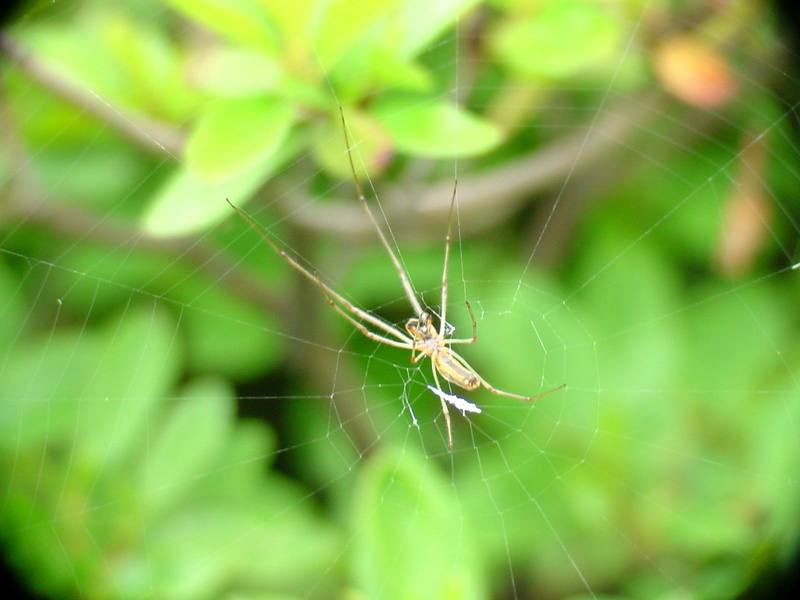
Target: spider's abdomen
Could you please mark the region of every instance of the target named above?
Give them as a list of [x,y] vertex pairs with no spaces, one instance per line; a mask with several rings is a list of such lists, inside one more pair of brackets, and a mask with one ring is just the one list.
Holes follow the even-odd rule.
[[453,384],[468,390],[474,390],[480,387],[480,380],[474,372],[455,359],[447,349],[440,349],[433,357],[434,366],[444,379]]

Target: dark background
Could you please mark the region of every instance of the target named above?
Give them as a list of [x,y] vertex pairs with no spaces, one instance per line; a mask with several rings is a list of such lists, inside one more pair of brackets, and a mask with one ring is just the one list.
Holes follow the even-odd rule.
[[[758,600],[779,597],[786,597],[787,592],[800,590],[800,553],[785,571],[779,572],[768,572],[742,597],[748,600]],[[787,58],[791,63],[787,65],[792,75],[788,82],[800,81],[800,13],[795,0],[773,0],[781,23],[786,32],[785,38],[791,45],[792,54]],[[0,585],[5,597],[28,599],[42,598],[25,589],[8,561],[4,553],[0,553]],[[11,0],[0,4],[0,28],[24,12],[24,2]],[[776,94],[786,97],[797,98],[800,91],[798,84],[791,83],[792,89],[779,88],[775,90]],[[800,123],[795,119],[795,126],[800,128]]]

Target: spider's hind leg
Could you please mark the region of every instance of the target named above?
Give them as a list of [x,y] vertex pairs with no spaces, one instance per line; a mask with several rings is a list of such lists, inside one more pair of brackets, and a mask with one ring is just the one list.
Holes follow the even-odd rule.
[[543,397],[560,390],[566,388],[566,384],[562,384],[553,388],[538,393],[532,396],[525,396],[498,389],[491,385],[484,379],[480,377],[481,385],[489,391],[494,394],[527,402],[533,402]]
[[[444,399],[445,398],[439,397],[446,424],[448,440],[448,449],[453,450],[453,441],[451,421],[447,405]],[[431,361],[432,370],[436,386],[441,392],[441,387],[435,365]]]

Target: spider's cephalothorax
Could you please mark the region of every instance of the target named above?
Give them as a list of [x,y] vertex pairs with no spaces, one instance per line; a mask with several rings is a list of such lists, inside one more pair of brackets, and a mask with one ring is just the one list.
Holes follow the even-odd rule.
[[[456,189],[454,184],[448,218],[448,228],[445,242],[444,263],[441,292],[441,314],[438,328],[434,326],[432,316],[423,310],[409,278],[368,204],[358,180],[353,162],[343,111],[341,116],[349,162],[359,200],[396,270],[408,300],[417,317],[407,320],[405,327],[407,333],[355,305],[324,282],[277,245],[249,214],[228,201],[238,214],[294,269],[321,289],[329,305],[366,337],[382,344],[411,351],[411,360],[415,364],[425,357],[430,357],[435,387],[429,386],[439,396],[447,428],[448,446],[452,448],[452,432],[446,400],[463,411],[465,401],[444,392],[439,385],[439,375],[452,384],[467,390],[475,390],[482,387],[495,394],[525,401],[531,401],[564,387],[560,386],[533,396],[525,396],[501,390],[491,385],[474,370],[461,355],[450,348],[457,344],[473,344],[477,338],[477,325],[470,304],[466,303],[472,326],[472,334],[470,338],[456,339],[449,337],[446,331],[446,317],[448,293],[447,270],[452,233],[453,210],[455,205]],[[366,323],[380,332],[368,328]]]
[[432,318],[430,314],[426,312],[422,312],[418,318],[411,318],[406,321],[406,330],[415,338],[420,340],[434,333],[432,322]]
[[434,346],[439,342],[439,337],[436,330],[433,325],[431,314],[422,311],[418,318],[412,318],[407,320],[405,327],[417,347],[417,349],[429,355],[432,353]]

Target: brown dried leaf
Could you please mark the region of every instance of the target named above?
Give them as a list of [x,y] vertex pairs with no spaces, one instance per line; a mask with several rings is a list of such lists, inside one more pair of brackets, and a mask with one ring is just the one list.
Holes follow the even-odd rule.
[[726,57],[715,48],[692,36],[680,35],[668,39],[657,48],[653,56],[653,68],[663,87],[676,97],[685,102],[699,107],[710,108],[722,105],[731,100],[735,94],[738,86],[735,76]]
[[737,175],[723,209],[721,233],[716,252],[715,261],[720,272],[729,277],[737,277],[747,272],[751,267],[768,234],[773,208],[766,191],[762,176],[764,171],[765,149],[763,140],[750,138],[740,156]]

